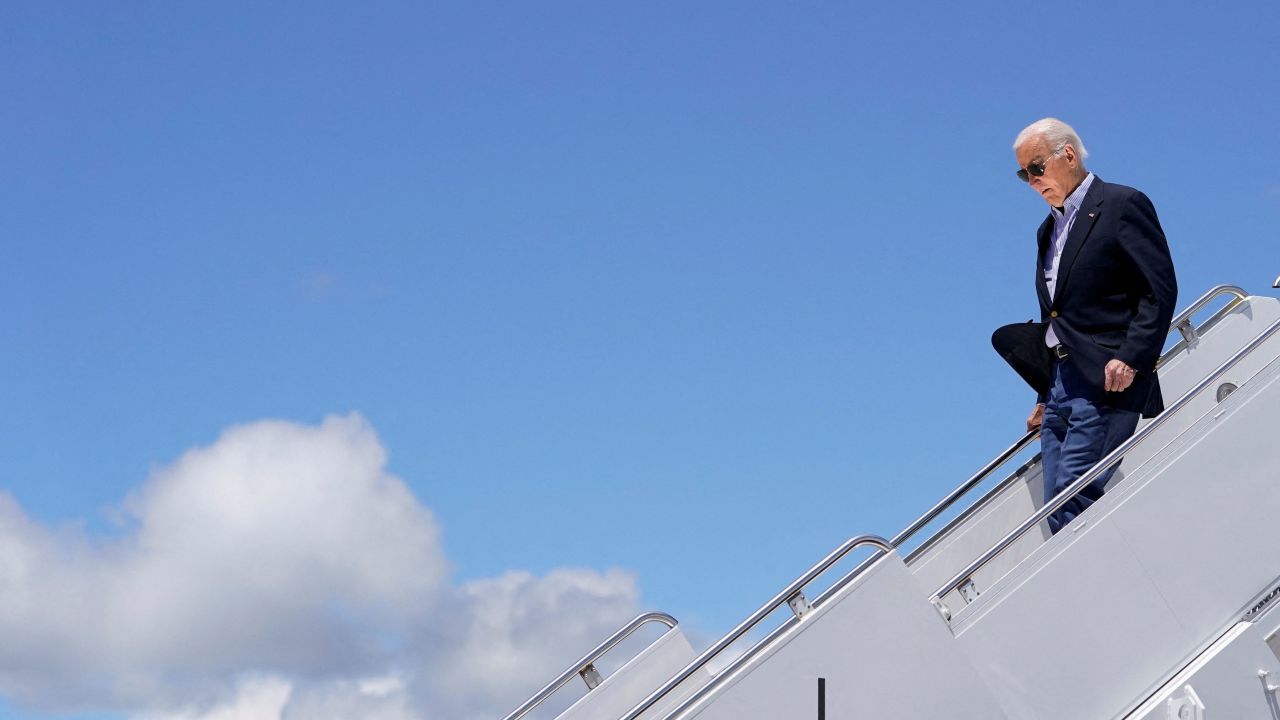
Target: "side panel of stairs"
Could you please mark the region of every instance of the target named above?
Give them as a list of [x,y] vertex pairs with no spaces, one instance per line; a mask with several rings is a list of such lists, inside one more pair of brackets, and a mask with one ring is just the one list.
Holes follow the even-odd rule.
[[954,642],[952,634],[896,553],[889,553],[808,616],[771,647],[741,669],[714,694],[705,706],[686,716],[700,720],[795,719],[818,718],[818,680],[824,680],[826,718],[892,718],[896,720],[935,720],[940,717],[998,720],[1007,717]]
[[[1011,553],[974,576],[980,596],[970,605],[953,594],[946,599],[954,616],[948,625],[928,602],[929,591],[988,545],[985,536],[999,537],[1036,505],[1037,468],[1008,487],[1002,502],[956,526],[906,568],[895,552],[885,556],[736,671],[678,720],[772,720],[776,718],[963,718],[1041,720],[1124,717],[1130,720],[1154,720],[1161,715],[1131,715],[1141,701],[1177,689],[1167,684],[1237,622],[1250,600],[1274,585],[1280,569],[1274,538],[1280,515],[1280,339],[1278,333],[1159,427],[1129,453],[1105,497],[1058,537],[1031,532]],[[1161,369],[1168,402],[1174,400],[1280,316],[1280,301],[1255,297],[1237,306]],[[667,699],[660,711],[646,713],[643,720],[661,720],[677,701]],[[1211,668],[1214,672],[1237,653],[1233,644]],[[1217,391],[1224,382],[1236,388],[1229,396]],[[588,712],[571,720],[610,716]],[[982,524],[980,539],[971,524]],[[1261,657],[1254,646],[1247,656]]]
[[1238,618],[1244,604],[1280,575],[1280,553],[1276,552],[1275,529],[1280,522],[1280,433],[1280,335],[1258,349],[1247,363],[1258,374],[1242,379],[1239,389],[1222,403],[1210,407],[1184,432],[1157,442],[1157,451],[1080,519],[1046,543],[1013,572],[990,587],[952,620],[958,639],[1011,717],[1047,720],[1112,717],[1155,689],[1169,670],[1192,658],[1207,640],[1218,636]]
[[[692,661],[697,654],[678,627],[670,630],[599,685],[558,716],[558,720],[597,720],[622,716],[649,693]],[[660,717],[659,713],[680,702],[709,679],[708,673],[704,670],[690,677],[668,697],[645,714],[645,718]]]
[[[1022,478],[1009,486],[984,509],[936,540],[929,549],[911,561],[910,567],[922,584],[935,588],[1000,539],[1011,529],[1042,505],[1043,482],[1038,461]],[[1165,402],[1173,402],[1255,337],[1264,327],[1280,317],[1280,302],[1273,298],[1254,297],[1237,305],[1189,346],[1184,346],[1159,369]],[[989,587],[1032,554],[1050,535],[1046,524],[1042,522],[1040,527],[1020,539],[1016,544],[986,566],[972,578],[979,588]],[[1213,390],[1204,393],[1160,431],[1163,437],[1176,437],[1217,403]],[[1108,487],[1115,488],[1159,449],[1159,443],[1148,442],[1133,449],[1120,465]],[[1244,363],[1222,380],[1240,384],[1261,367],[1257,364]],[[954,591],[943,600],[953,609],[963,607],[965,601]]]
[[[1256,623],[1241,622],[1236,625],[1133,712],[1124,714],[1123,720],[1167,720],[1170,716],[1171,704],[1175,712],[1189,699],[1203,706],[1205,718],[1280,719],[1280,705],[1276,692],[1267,689],[1280,682],[1280,657],[1267,645],[1266,638],[1275,636],[1280,629],[1280,614],[1273,613]],[[1259,671],[1268,672],[1268,676],[1259,677]]]

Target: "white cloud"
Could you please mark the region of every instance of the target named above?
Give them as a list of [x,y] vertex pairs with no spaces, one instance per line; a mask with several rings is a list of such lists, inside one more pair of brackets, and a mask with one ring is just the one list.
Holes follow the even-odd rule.
[[520,572],[508,573],[497,579],[470,582],[456,593],[456,605],[472,610],[456,626],[448,644],[455,650],[446,656],[430,657],[420,667],[413,686],[430,699],[427,704],[443,712],[440,718],[492,718],[491,701],[499,698],[503,716],[636,613],[636,594],[632,575],[615,570],[602,575],[590,571],[565,569],[551,572],[543,579]]
[[366,679],[362,681],[335,681],[313,688],[297,692],[278,717],[284,720],[346,720],[353,717],[362,720],[417,720],[421,718],[442,717],[431,710],[418,711],[411,706],[411,701],[403,681],[396,677]]
[[0,492],[0,654],[0,695],[42,710],[118,710],[151,720],[199,720],[363,717],[384,720],[499,717],[631,615],[638,600],[633,577],[619,571],[557,570],[540,579],[523,572],[453,587],[435,518],[385,466],[386,454],[372,428],[358,415],[328,418],[317,427],[270,420],[230,429],[210,447],[196,449],[156,472],[123,505],[120,533],[108,538],[46,527],[29,519],[11,497]]
[[279,678],[256,677],[247,679],[240,683],[233,698],[212,709],[191,709],[160,715],[145,715],[141,720],[278,720],[292,693],[292,686],[286,681]]

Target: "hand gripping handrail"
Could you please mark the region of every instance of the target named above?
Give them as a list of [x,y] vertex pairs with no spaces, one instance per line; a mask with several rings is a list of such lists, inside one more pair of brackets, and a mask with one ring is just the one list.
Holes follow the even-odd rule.
[[1160,414],[1059,493],[1054,499],[1046,504],[977,559],[937,589],[930,599],[938,605],[944,596],[957,588],[988,562],[1006,549],[1019,538],[1071,499],[1083,488],[1120,461],[1128,451],[1165,423],[1197,395],[1208,387],[1239,362],[1243,358],[1261,345],[1280,329],[1280,319],[1267,327],[1264,331],[1203,379]]
[[[803,596],[799,593],[807,584],[854,549],[868,545],[876,547],[883,553],[892,549],[888,541],[876,535],[865,534],[850,538],[767,602],[707,650],[692,661],[682,670],[629,711],[621,720],[635,720],[668,693],[703,667],[712,659],[783,604],[799,597],[803,603]],[[798,615],[801,611],[792,606]]]
[[[639,615],[627,623],[606,640],[578,661],[513,712],[506,716],[503,720],[516,720],[526,715],[566,684],[577,674],[587,680],[588,674],[594,672],[594,662],[641,627],[651,622],[659,622],[671,629],[676,627],[678,623],[673,616],[660,612],[648,612]],[[595,685],[588,681],[588,686],[594,689]]]

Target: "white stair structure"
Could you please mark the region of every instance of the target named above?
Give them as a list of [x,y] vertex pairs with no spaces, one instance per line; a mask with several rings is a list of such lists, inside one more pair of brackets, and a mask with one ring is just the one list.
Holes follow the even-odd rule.
[[[1280,720],[1280,585],[1280,301],[1219,285],[1173,320],[1181,338],[1160,360],[1161,381],[1169,407],[1048,505],[1042,505],[1038,455],[961,510],[939,530],[907,551],[916,534],[962,502],[1035,440],[1027,434],[891,540],[859,535],[839,547],[697,658],[669,615],[653,614],[637,618],[504,720],[519,720],[577,673],[594,689],[560,716],[565,720],[729,720],[879,719],[1070,720],[1118,718],[1128,720]],[[639,625],[658,618],[672,629],[606,680],[593,675],[595,660]],[[1057,535],[1050,535],[1043,519],[1093,478],[1118,463],[1106,495]],[[834,563],[862,546],[875,553],[811,601],[802,590]],[[730,662],[724,652],[783,604],[791,606],[792,616]],[[1197,327],[1191,319],[1225,297],[1226,302]]]

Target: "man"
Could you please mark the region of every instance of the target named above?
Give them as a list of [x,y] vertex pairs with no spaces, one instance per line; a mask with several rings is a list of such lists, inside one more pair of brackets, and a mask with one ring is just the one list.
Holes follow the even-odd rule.
[[[1104,182],[1085,168],[1086,149],[1075,131],[1061,120],[1046,118],[1027,126],[1013,142],[1019,177],[1046,201],[1051,211],[1037,231],[1036,285],[1042,323],[1002,328],[992,340],[1011,363],[1019,365],[999,338],[1009,328],[1021,329],[1019,345],[1012,353],[1045,365],[1032,371],[1019,370],[1041,393],[1027,423],[1028,431],[1040,426],[1046,503],[1134,433],[1140,415],[1150,418],[1163,410],[1163,401],[1155,368],[1167,336],[1176,300],[1176,279],[1166,240],[1150,199],[1133,188]],[[1055,533],[1100,497],[1113,469],[1094,481],[1047,519]]]

